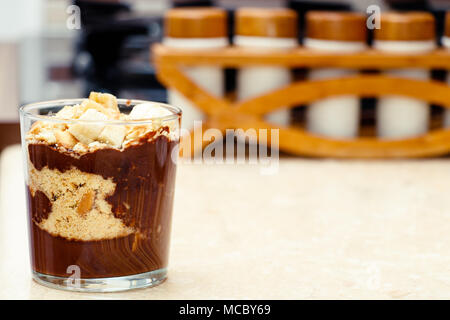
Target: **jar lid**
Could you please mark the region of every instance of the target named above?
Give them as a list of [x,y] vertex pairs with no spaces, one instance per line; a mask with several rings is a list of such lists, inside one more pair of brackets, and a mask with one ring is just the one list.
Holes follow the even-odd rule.
[[450,37],[450,12],[449,10],[446,14],[446,18],[445,29],[444,35],[447,37]]
[[374,36],[376,40],[407,41],[420,41],[433,40],[435,37],[435,21],[432,14],[425,12],[406,12],[402,13],[398,12],[389,12],[381,14],[381,29],[375,29]]
[[226,11],[218,8],[202,7],[190,7],[186,8],[177,8],[168,10],[165,16],[165,37],[182,38],[218,38],[227,36],[227,16]]
[[235,34],[241,36],[273,37],[280,38],[296,38],[298,33],[298,21],[297,14],[294,10],[281,8],[240,8],[236,13]]
[[350,41],[365,42],[367,38],[366,16],[362,14],[350,12],[318,11],[311,11],[306,14],[306,33],[308,38],[324,40],[343,41]]

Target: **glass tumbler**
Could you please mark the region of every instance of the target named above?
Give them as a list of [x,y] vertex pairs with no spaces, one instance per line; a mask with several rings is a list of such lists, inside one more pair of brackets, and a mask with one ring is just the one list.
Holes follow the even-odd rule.
[[[168,105],[146,101],[117,99],[119,110],[124,114],[129,113],[134,105],[145,103],[164,108],[167,115],[141,120],[98,120],[63,119],[53,116],[65,106],[81,104],[83,99],[44,102],[27,105],[20,108],[21,133],[28,205],[30,250],[33,280],[49,287],[75,291],[110,292],[153,286],[163,282],[167,276],[167,271],[176,168],[179,144],[179,130],[182,110]],[[97,142],[73,145],[65,144],[64,129],[82,125],[85,131],[107,128],[112,137],[118,132],[127,132],[123,145],[117,148],[103,145]]]

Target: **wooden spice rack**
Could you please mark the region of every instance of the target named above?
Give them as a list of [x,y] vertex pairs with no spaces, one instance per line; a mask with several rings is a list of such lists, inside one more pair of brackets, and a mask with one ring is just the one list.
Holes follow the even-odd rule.
[[[331,67],[361,69],[422,68],[450,70],[450,51],[438,50],[428,54],[412,55],[383,53],[371,50],[362,53],[340,54],[331,54],[302,48],[281,52],[257,50],[230,47],[225,49],[201,51],[169,48],[161,44],[155,44],[152,49],[158,78],[166,87],[176,89],[205,113],[207,118],[202,129],[216,128],[224,132],[227,128],[234,129],[274,129],[278,127],[264,121],[262,116],[283,106],[304,105],[326,97],[350,94],[362,97],[374,97],[393,94],[406,96],[423,100],[450,109],[450,86],[444,83],[432,80],[426,81],[390,77],[379,74],[362,74],[347,78],[310,81],[306,80],[294,82],[287,86],[252,99],[236,102],[223,98],[215,97],[194,83],[183,71],[182,66],[214,65],[235,68],[253,65],[274,65],[292,68],[314,68]],[[388,140],[375,137],[364,137],[342,140],[318,136],[310,133],[300,127],[279,127],[279,147],[281,151],[303,156],[342,158],[412,158],[442,156],[450,153],[450,129],[441,129],[433,130],[422,136],[398,140]],[[192,152],[197,152],[196,146],[192,143]],[[202,148],[211,142],[203,142]]]

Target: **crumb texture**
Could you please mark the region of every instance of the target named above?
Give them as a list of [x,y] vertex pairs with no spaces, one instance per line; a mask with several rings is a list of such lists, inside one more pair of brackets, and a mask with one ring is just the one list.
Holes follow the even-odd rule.
[[30,162],[29,185],[32,198],[31,206],[45,203],[49,212],[38,217],[33,217],[33,221],[42,229],[55,236],[59,236],[68,239],[87,241],[116,238],[129,235],[134,232],[133,228],[125,226],[121,219],[114,217],[111,205],[104,199],[114,193],[116,185],[111,179],[106,179],[99,175],[83,172],[75,168],[63,172],[45,167],[38,171]]

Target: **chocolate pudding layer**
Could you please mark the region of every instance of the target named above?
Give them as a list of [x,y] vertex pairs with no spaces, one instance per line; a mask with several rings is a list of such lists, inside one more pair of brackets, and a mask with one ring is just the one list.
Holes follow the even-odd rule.
[[[37,172],[46,168],[64,173],[74,169],[86,173],[100,176],[104,179],[110,179],[115,185],[114,191],[105,198],[115,218],[120,219],[128,230],[133,230],[129,234],[112,238],[83,241],[83,237],[70,238],[53,235],[39,226],[52,210],[52,201],[41,191],[31,192],[29,186],[28,195],[31,226],[32,262],[34,270],[44,274],[67,277],[67,266],[76,265],[81,268],[81,278],[96,278],[122,276],[153,271],[167,266],[176,165],[169,159],[177,142],[171,141],[163,134],[152,140],[143,139],[140,143],[120,151],[115,149],[101,149],[84,154],[77,158],[68,153],[59,152],[54,146],[43,144],[28,144],[29,160]],[[56,200],[58,195],[54,194],[52,199]],[[53,184],[59,183],[53,180]]]

